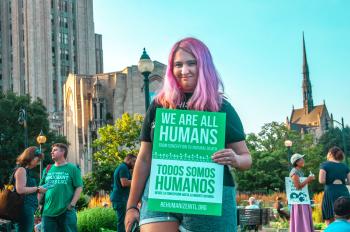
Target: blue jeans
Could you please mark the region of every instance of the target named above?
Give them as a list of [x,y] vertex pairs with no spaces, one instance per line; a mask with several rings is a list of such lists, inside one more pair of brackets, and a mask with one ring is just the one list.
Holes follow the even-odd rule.
[[124,222],[126,211],[126,202],[113,202],[113,207],[115,211],[116,209],[117,225],[117,231],[120,232],[125,232],[125,227]]
[[42,221],[42,231],[45,232],[77,232],[77,217],[75,209],[71,210],[66,210],[66,212],[58,216],[53,217],[47,216],[43,216]]
[[236,198],[236,194],[235,187],[227,186],[223,186],[223,191],[222,216],[213,216],[201,215],[187,214],[171,213],[152,211],[148,211],[148,193],[149,183],[147,180],[142,199],[142,206],[140,212],[140,226],[150,223],[165,222],[174,221],[179,223],[179,231],[184,232],[196,232],[209,231],[232,232],[237,232],[237,215]]

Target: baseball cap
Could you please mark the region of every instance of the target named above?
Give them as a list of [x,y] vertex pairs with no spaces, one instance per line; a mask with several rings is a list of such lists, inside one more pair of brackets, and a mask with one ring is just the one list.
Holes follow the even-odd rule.
[[297,153],[293,154],[290,161],[292,165],[293,164],[298,160],[304,157],[305,156]]

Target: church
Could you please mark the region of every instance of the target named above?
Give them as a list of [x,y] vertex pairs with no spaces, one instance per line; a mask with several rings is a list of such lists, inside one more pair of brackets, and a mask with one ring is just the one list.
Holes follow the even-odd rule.
[[309,74],[309,70],[306,53],[304,34],[303,35],[303,80],[302,84],[303,104],[303,108],[294,109],[294,105],[291,113],[290,120],[287,116],[286,123],[288,129],[297,131],[302,134],[306,134],[309,133],[313,134],[316,140],[320,138],[326,131],[328,127],[333,127],[333,121],[329,114],[324,100],[322,104],[318,105],[314,105],[312,94],[312,87]]

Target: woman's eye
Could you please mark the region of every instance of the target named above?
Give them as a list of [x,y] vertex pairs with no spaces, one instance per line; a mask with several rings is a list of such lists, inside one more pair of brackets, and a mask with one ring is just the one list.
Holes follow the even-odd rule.
[[174,66],[178,68],[181,68],[182,67],[182,63],[175,63],[175,65]]
[[188,64],[190,66],[194,66],[198,63],[195,61],[189,61]]

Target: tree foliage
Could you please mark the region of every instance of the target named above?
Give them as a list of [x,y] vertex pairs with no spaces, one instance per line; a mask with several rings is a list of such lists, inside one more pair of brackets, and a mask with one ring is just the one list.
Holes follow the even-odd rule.
[[320,138],[319,143],[323,145],[323,153],[326,154],[331,147],[336,146],[340,147],[343,151],[345,151],[344,147],[343,138],[343,134],[344,132],[344,136],[347,149],[347,156],[349,159],[350,143],[350,128],[345,126],[343,133],[342,130],[338,128],[331,128]]
[[131,117],[128,113],[124,113],[121,118],[117,119],[114,125],[107,125],[99,129],[98,132],[99,137],[93,142],[93,146],[96,151],[93,155],[94,159],[94,171],[90,174],[84,177],[85,192],[90,195],[99,190],[103,190],[110,191],[111,189],[112,176],[115,168],[123,161],[126,155],[130,153],[137,154],[139,149],[139,138],[143,120],[143,116],[139,114],[135,114]]
[[[24,126],[18,122],[19,114],[20,109],[25,109],[27,116],[28,146],[37,146],[36,137],[40,134],[41,129],[47,138],[47,142],[43,144],[42,148],[46,155],[45,156],[44,165],[49,162],[51,162],[50,151],[50,145],[55,142],[67,142],[64,136],[56,136],[49,128],[48,114],[45,107],[40,99],[36,99],[35,101],[31,101],[31,99],[28,95],[22,96],[18,96],[13,93],[0,93],[0,116],[1,120],[0,127],[0,155],[1,159],[0,166],[0,186],[6,183],[10,174],[15,166],[16,158],[25,148],[24,141],[25,135],[24,130]],[[39,173],[39,167],[37,167],[35,172]]]
[[[288,129],[283,123],[272,122],[264,125],[260,133],[256,134],[249,134],[247,137],[247,145],[251,153],[253,161],[251,169],[242,172],[240,171],[236,171],[236,177],[238,185],[238,189],[242,191],[255,191],[257,190],[266,192],[275,191],[285,191],[285,185],[284,178],[289,175],[289,168],[288,153],[287,149],[284,145],[284,140],[291,140],[293,143],[291,150],[292,153],[298,153],[305,154],[305,163],[304,172],[307,176],[311,170],[314,174],[318,173],[319,164],[324,160],[322,153],[322,146],[320,145],[314,144],[313,136],[309,134],[303,136],[296,132]],[[315,180],[309,187],[314,191],[318,191],[322,188]]]

